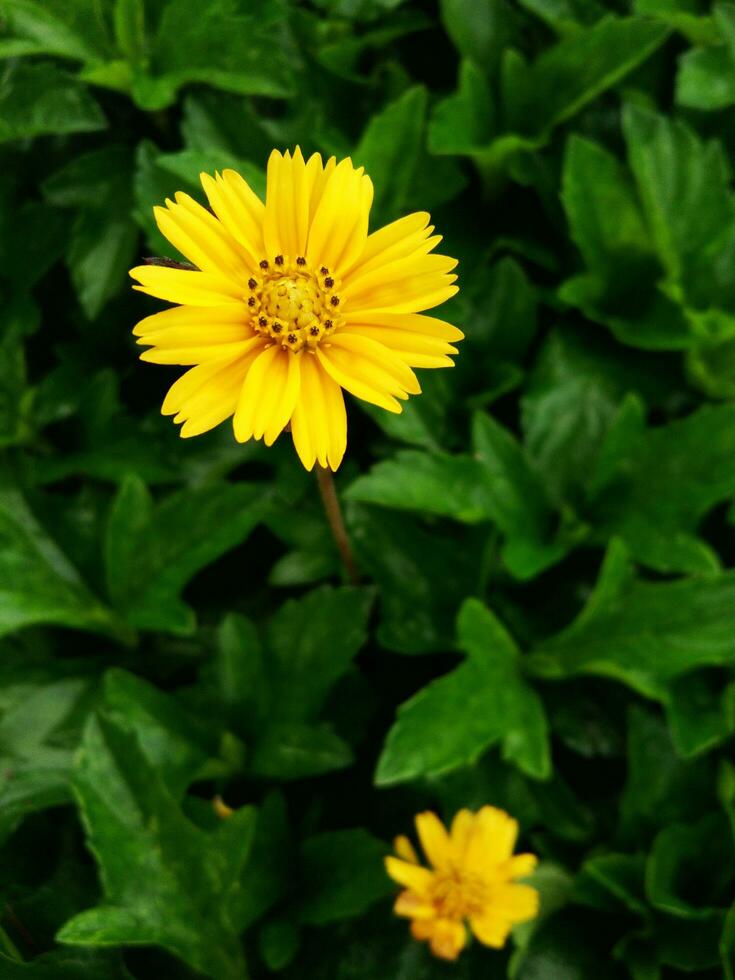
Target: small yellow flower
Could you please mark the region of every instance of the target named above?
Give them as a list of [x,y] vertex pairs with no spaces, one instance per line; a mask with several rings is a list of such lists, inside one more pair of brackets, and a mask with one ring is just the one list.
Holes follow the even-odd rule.
[[193,265],[192,269],[153,264],[132,269],[138,290],[179,305],[145,318],[134,328],[139,343],[151,348],[141,358],[159,364],[194,365],[170,388],[161,412],[173,415],[184,437],[199,435],[232,416],[235,438],[242,443],[254,437],[270,445],[289,424],[296,451],[307,470],[318,464],[337,469],[346,449],[347,424],[342,390],[392,412],[401,412],[401,401],[421,391],[413,369],[452,366],[453,343],[464,336],[455,326],[421,313],[444,302],[457,292],[454,259],[431,252],[442,239],[434,234],[428,213],[414,213],[368,235],[368,221],[373,195],[372,181],[348,159],[323,163],[318,153],[305,161],[298,147],[294,154],[273,151],[268,164],[265,204],[236,171],[200,176],[211,212],[181,192],[154,211],[160,231]]
[[425,811],[416,817],[417,833],[431,869],[422,866],[410,841],[404,836],[397,837],[394,845],[398,857],[386,857],[386,868],[390,877],[406,888],[398,896],[394,909],[397,914],[411,919],[411,933],[418,940],[428,940],[432,953],[444,959],[455,960],[467,942],[467,924],[480,943],[502,949],[513,925],[530,920],[538,914],[539,893],[527,884],[517,884],[514,880],[529,875],[538,861],[533,854],[512,855],[518,832],[518,822],[500,809],[485,805],[476,814],[464,808],[455,814],[449,834],[435,813]]

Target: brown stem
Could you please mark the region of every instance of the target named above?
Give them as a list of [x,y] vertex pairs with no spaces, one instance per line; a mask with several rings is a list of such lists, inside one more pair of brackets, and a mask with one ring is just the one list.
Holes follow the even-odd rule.
[[353,585],[359,583],[359,574],[355,562],[344,521],[331,470],[317,464],[315,470],[320,493],[330,527],[349,581]]

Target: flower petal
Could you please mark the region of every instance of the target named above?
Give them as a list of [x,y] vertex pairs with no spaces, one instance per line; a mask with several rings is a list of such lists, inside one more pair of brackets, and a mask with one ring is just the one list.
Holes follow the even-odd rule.
[[367,227],[370,206],[372,202],[372,181],[362,173],[362,168],[356,171],[350,159],[346,158],[337,165],[326,181],[310,227],[307,251],[307,258],[313,267],[324,265],[339,272],[340,264],[349,264],[364,248],[367,237]]
[[233,280],[223,276],[192,270],[184,270],[152,265],[144,265],[133,268],[129,274],[140,283],[134,289],[173,303],[195,306],[217,306],[238,304],[239,309],[243,308],[243,291],[241,286]]
[[231,278],[244,284],[248,275],[248,267],[243,260],[242,252],[224,227],[214,216],[186,194],[176,193],[176,203],[166,200],[166,207],[154,207],[154,214],[160,231],[181,253],[202,271]]
[[270,404],[267,409],[264,408],[256,426],[255,437],[259,438],[258,433],[262,423],[264,440],[267,446],[271,446],[290,420],[297,402],[300,388],[302,358],[288,350],[283,350],[281,356],[276,362],[279,368],[279,376],[273,380],[270,394]]
[[389,855],[385,860],[386,871],[393,880],[421,896],[428,895],[429,891],[434,880],[434,874],[429,869],[404,861]]
[[382,328],[392,328],[442,340],[449,343],[460,341],[464,338],[463,332],[455,326],[437,318],[421,314],[401,313],[397,314],[388,311],[351,313],[347,311],[344,318],[347,325],[359,327],[364,326],[370,326]]
[[511,879],[527,877],[532,874],[538,863],[538,859],[536,855],[528,853],[516,855],[510,858],[500,866],[501,873]]
[[395,838],[393,843],[396,854],[402,859],[416,864],[420,863],[417,853],[408,837],[404,835],[400,835]]
[[262,437],[265,425],[259,425],[265,415],[263,405],[269,406],[273,378],[278,369],[277,360],[283,351],[278,345],[272,345],[259,351],[243,385],[233,419],[235,439],[239,442],[246,442],[255,435],[256,424],[261,432],[256,438]]
[[474,829],[476,817],[474,813],[468,809],[463,808],[456,813],[453,819],[450,832],[453,853],[455,862],[461,866],[465,863],[466,851]]
[[518,832],[518,822],[502,810],[489,806],[485,806],[477,813],[471,837],[467,846],[466,861],[468,866],[477,869],[477,872],[492,879],[497,877],[499,864],[507,860],[512,854]]
[[302,354],[300,395],[291,418],[292,438],[299,457],[307,470],[311,470],[317,460],[321,466],[328,466],[335,471],[340,464],[346,448],[347,428],[346,412],[341,388],[321,367],[315,356],[309,353]]
[[451,859],[450,838],[444,826],[436,814],[430,811],[426,811],[417,815],[415,819],[417,832],[424,852],[430,864],[437,870],[447,867]]
[[263,203],[240,174],[233,170],[227,169],[220,174],[216,174],[214,178],[205,173],[200,174],[200,179],[210,205],[215,214],[230,234],[246,251],[244,258],[250,269],[256,269],[258,260],[265,254],[262,229],[265,208]]
[[[220,307],[173,307],[143,318],[133,329],[133,334],[137,337],[151,338],[149,342],[159,344],[174,343],[178,344],[181,337],[186,337],[188,341],[224,343],[245,339],[254,333],[247,320],[244,307],[232,305]],[[169,340],[175,337],[175,341]]]
[[350,265],[344,264],[340,271],[346,283],[375,268],[411,254],[429,237],[433,228],[429,227],[430,215],[426,212],[416,212],[395,221],[374,232],[367,237],[363,251]]
[[252,352],[244,356],[209,361],[192,368],[176,381],[169,391],[162,406],[162,414],[175,415],[175,421],[185,423],[181,431],[181,437],[193,436],[209,430],[230,416],[234,411],[242,384],[251,363],[258,352]]
[[405,398],[405,393],[399,388],[390,390],[382,386],[375,378],[367,376],[365,369],[360,367],[347,352],[333,346],[322,345],[316,352],[319,363],[324,370],[337,384],[357,397],[397,414],[401,413],[402,408],[395,396]]
[[313,175],[313,169],[307,176],[307,168],[299,147],[292,158],[288,150],[283,156],[275,149],[269,158],[267,174],[267,191],[264,224],[264,238],[268,258],[281,254],[295,258],[305,252],[309,224],[310,192],[309,178]]
[[458,277],[453,274],[433,272],[409,276],[402,281],[387,282],[377,286],[368,293],[352,299],[350,305],[350,312],[354,314],[384,310],[395,313],[418,313],[442,304],[457,293],[458,287],[453,284]]
[[341,292],[346,305],[357,310],[361,307],[370,306],[374,295],[379,295],[390,287],[395,288],[410,279],[422,276],[440,276],[453,270],[457,264],[457,260],[448,256],[433,254],[413,254],[367,272],[344,283]]
[[404,917],[420,919],[430,919],[436,917],[436,910],[434,905],[421,896],[407,889],[399,894],[394,904],[394,912],[398,915]]
[[454,920],[446,919],[436,919],[432,920],[414,919],[411,925],[411,931],[415,938],[428,940],[432,953],[439,958],[451,961],[455,961],[466,944],[467,938],[466,929],[462,923]]
[[330,350],[345,353],[352,362],[356,371],[363,371],[368,378],[400,398],[406,398],[404,392],[411,394],[419,394],[421,390],[415,374],[403,361],[384,346],[368,338],[361,337],[348,331],[340,331],[331,338]]
[[479,942],[492,948],[500,949],[505,945],[511,929],[511,923],[506,919],[498,917],[492,911],[482,916],[475,916],[470,919],[470,929]]

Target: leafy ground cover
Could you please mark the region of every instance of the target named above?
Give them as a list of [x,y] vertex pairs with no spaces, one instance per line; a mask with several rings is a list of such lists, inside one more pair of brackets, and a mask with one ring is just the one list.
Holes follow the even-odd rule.
[[[0,0],[0,868],[0,976],[9,980],[254,979],[279,975],[286,980],[490,980],[735,978],[735,506],[735,199],[731,179],[735,114],[735,5],[694,0],[439,0],[210,0]],[[441,313],[466,331],[455,370],[423,373],[423,391],[399,417],[352,402],[348,454],[336,480],[363,583],[347,586],[314,484],[287,443],[236,445],[228,427],[184,441],[158,408],[178,370],[139,364],[131,326],[158,305],[130,291],[126,270],[142,256],[172,254],[154,226],[151,207],[181,188],[197,195],[198,173],[234,166],[262,193],[269,150],[296,145],[364,163],[376,186],[375,223],[430,209],[450,255],[458,255],[461,291]],[[394,889],[382,866],[391,841],[426,807],[444,815],[492,803],[521,821],[524,849],[538,853],[541,912],[502,953],[474,945],[452,966],[435,961],[390,912]]]

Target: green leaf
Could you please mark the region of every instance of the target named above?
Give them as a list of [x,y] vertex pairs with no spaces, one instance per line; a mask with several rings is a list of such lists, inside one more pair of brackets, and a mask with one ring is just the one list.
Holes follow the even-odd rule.
[[632,578],[625,548],[615,540],[606,557],[596,589],[585,608],[569,627],[537,646],[530,661],[532,669],[547,678],[561,678],[584,674],[613,678],[626,684],[647,697],[665,700],[670,681],[700,667],[735,663],[735,608],[735,572],[660,582],[637,581]]
[[522,677],[519,652],[512,639],[492,613],[478,601],[470,599],[463,606],[458,619],[458,641],[468,658],[447,676],[433,682],[400,707],[397,720],[389,733],[379,761],[375,778],[377,785],[388,785],[424,776],[435,776],[476,762],[489,747],[500,742],[504,756],[533,778],[546,779],[551,773],[546,719],[540,698]]
[[0,784],[0,836],[5,838],[32,812],[70,802],[69,778],[74,748],[80,738],[79,721],[83,720],[92,703],[92,684],[88,678],[71,676],[54,680],[43,676],[33,680],[27,667],[23,674],[14,681],[10,676],[3,677],[3,703],[0,721],[0,763],[3,769]]
[[322,774],[347,767],[353,762],[353,754],[348,745],[326,724],[275,721],[269,724],[257,740],[250,758],[250,768],[253,774],[261,778],[283,780],[294,780]]
[[0,476],[0,636],[33,624],[50,623],[104,634],[126,641],[130,639],[130,630],[89,591],[75,568],[35,519],[20,492]]
[[454,196],[465,181],[451,161],[428,161],[424,147],[428,96],[424,86],[414,86],[372,118],[367,126],[353,155],[356,165],[363,165],[374,182],[375,194],[373,212],[382,218],[391,220],[409,211],[433,207]]
[[592,319],[605,323],[623,343],[651,349],[676,349],[691,345],[691,331],[682,314],[659,290],[657,284],[661,268],[645,223],[632,181],[616,158],[598,144],[573,133],[567,144],[564,165],[562,198],[572,237],[586,263],[587,271],[563,283],[558,292],[562,299],[581,309]]
[[484,542],[475,529],[459,537],[424,528],[404,516],[379,513],[352,503],[347,513],[348,526],[359,569],[379,585],[380,623],[377,637],[383,647],[403,653],[423,653],[446,650],[453,643],[456,615],[463,598],[478,590],[481,556]]
[[[451,518],[469,524],[478,523],[489,519],[493,511],[493,490],[478,462],[470,457],[405,450],[375,465],[369,473],[359,477],[345,492],[345,499],[376,504],[395,509],[421,511]],[[451,494],[445,493],[448,486],[452,488]]]
[[507,43],[511,34],[512,20],[512,10],[505,0],[441,0],[440,5],[441,20],[452,41],[462,56],[491,71],[503,47]]
[[115,0],[114,11],[114,21],[115,37],[118,48],[128,61],[135,65],[141,64],[145,59],[146,52],[145,13],[143,0]]
[[463,59],[460,66],[457,92],[437,104],[432,113],[428,133],[428,148],[430,152],[439,155],[462,155],[471,156],[482,151],[495,134],[495,110],[487,80],[475,62]]
[[125,214],[111,219],[102,211],[90,209],[80,212],[72,228],[68,258],[72,279],[83,309],[90,319],[96,318],[108,300],[119,292],[128,268],[134,260],[138,236],[136,227]]
[[231,920],[234,900],[241,885],[240,876],[249,852],[254,826],[254,810],[243,807],[212,832],[201,831],[185,818],[155,769],[150,766],[134,734],[101,717],[90,720],[78,760],[74,784],[90,847],[98,862],[105,893],[105,902],[74,917],[62,927],[57,938],[62,943],[86,946],[153,944],[162,946],[195,969],[223,980],[242,980],[246,971],[237,931]]
[[520,133],[533,135],[545,132],[569,118],[607,89],[615,85],[659,48],[669,33],[665,27],[643,17],[618,18],[607,16],[589,28],[577,32],[544,52],[526,74],[521,92],[505,93],[505,100],[510,109],[509,128]]
[[193,629],[193,613],[179,597],[180,590],[196,572],[245,540],[270,507],[269,496],[258,486],[222,484],[182,491],[168,497],[155,507],[145,486],[139,478],[130,475],[122,484],[112,507],[105,542],[105,559],[108,590],[113,602],[131,624],[142,629],[157,629],[185,634]]
[[187,712],[172,696],[160,691],[147,682],[126,671],[114,668],[106,673],[104,680],[104,704],[108,716],[136,732],[142,751],[164,781],[174,797],[179,799],[207,759],[207,750],[214,751],[213,738],[207,729]]
[[384,868],[384,858],[389,853],[386,846],[362,828],[320,834],[307,839],[302,846],[300,868],[301,884],[298,914],[301,921],[313,925],[325,925],[361,915],[374,903],[392,894],[395,889]]
[[621,837],[628,840],[632,847],[639,847],[639,841],[651,832],[677,822],[691,823],[711,812],[715,803],[712,789],[713,771],[710,759],[682,760],[676,753],[670,731],[658,715],[637,705],[631,705],[628,714],[627,781],[620,802],[621,824]]
[[269,621],[264,649],[252,624],[240,617],[227,617],[220,630],[216,669],[219,695],[231,725],[253,744],[248,768],[258,777],[286,780],[297,779],[344,767],[352,763],[352,750],[321,717],[327,699],[337,681],[350,670],[353,659],[365,643],[367,619],[372,602],[371,592],[366,589],[321,587],[298,600],[287,601]]
[[288,8],[283,0],[255,0],[244,9],[229,0],[215,0],[204,8],[193,0],[176,0],[164,6],[152,44],[152,75],[134,75],[132,89],[134,98],[139,107],[148,110],[162,109],[173,103],[180,86],[194,82],[204,83],[244,95],[283,97],[291,94],[293,71],[298,55],[291,38],[288,21]]
[[713,7],[714,20],[723,43],[710,46],[696,47],[684,53],[680,59],[676,83],[676,101],[681,105],[698,110],[720,110],[735,104],[735,6],[729,3],[717,3]]
[[686,758],[705,752],[722,742],[731,734],[732,723],[728,720],[725,703],[727,696],[732,697],[733,689],[731,685],[722,692],[719,677],[711,677],[704,671],[682,676],[671,684],[666,701],[666,713],[668,722],[677,751]]
[[2,0],[0,7],[4,28],[10,36],[27,45],[19,54],[44,54],[84,61],[97,59],[104,54],[107,40],[102,19],[92,15],[86,0],[68,0],[63,4],[50,4],[28,0]]
[[0,142],[32,138],[50,134],[84,133],[104,129],[106,121],[98,105],[83,86],[70,75],[49,64],[30,64],[23,62],[18,64],[11,64],[4,70],[0,79]]
[[[707,817],[697,825],[674,824],[663,829],[655,839],[646,865],[646,894],[653,907],[681,919],[700,920],[715,920],[721,925],[724,918],[724,906],[731,892],[735,854],[729,827],[723,816],[719,814]],[[698,888],[696,904],[689,899],[687,885],[689,881],[705,883]]]
[[[506,558],[512,571],[524,577],[556,559],[560,554],[552,547],[546,549],[543,544],[549,525],[549,510],[543,489],[513,437],[487,415],[476,414],[473,427],[474,456],[451,456],[447,454],[403,451],[373,467],[370,473],[360,477],[346,490],[345,499],[444,516],[469,524],[491,521],[511,540],[513,550],[506,551]],[[521,547],[526,558],[521,559]]]
[[9,980],[99,980],[103,976],[108,980],[131,980],[131,976],[120,957],[113,952],[104,951],[68,950],[58,950],[35,957],[28,963],[14,961],[0,952],[0,968],[3,977]]
[[681,420],[643,432],[628,446],[594,501],[591,509],[595,522],[605,538],[613,534],[621,536],[636,559],[660,571],[705,572],[718,568],[717,559],[710,548],[696,536],[701,520],[713,506],[731,497],[735,491],[735,409],[729,405],[705,407]]
[[267,665],[273,697],[272,711],[275,718],[291,721],[306,721],[318,718],[328,694],[338,679],[348,672],[354,658],[367,641],[367,621],[373,598],[370,590],[344,587],[335,589],[326,586],[311,592],[301,599],[286,602],[270,621],[267,632],[268,659]]
[[[735,235],[735,198],[729,188],[729,167],[722,145],[715,141],[704,142],[686,125],[629,104],[625,109],[623,121],[630,162],[655,246],[670,283],[669,292],[706,314],[713,307],[735,310],[735,278],[731,271],[732,240]],[[732,335],[733,329],[728,319],[723,327],[718,322],[694,317],[691,326],[705,338],[726,329]]]

